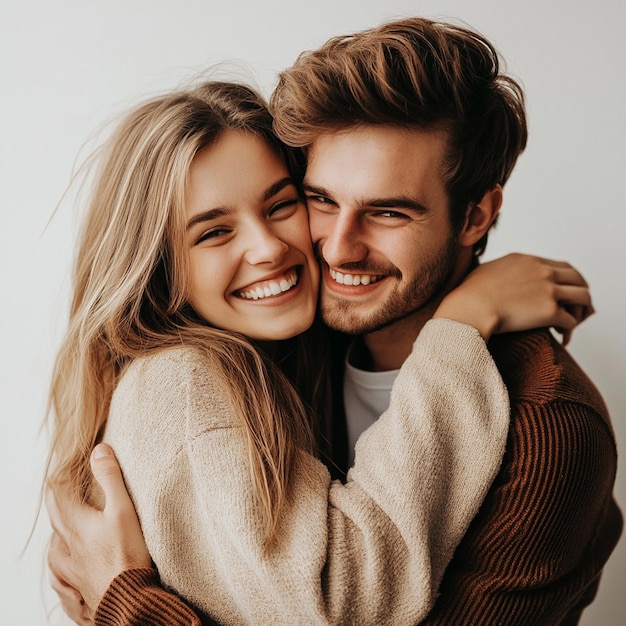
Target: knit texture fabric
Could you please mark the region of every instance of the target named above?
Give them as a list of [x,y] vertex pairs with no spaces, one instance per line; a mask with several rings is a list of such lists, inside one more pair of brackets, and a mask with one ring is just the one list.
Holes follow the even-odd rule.
[[[225,393],[216,379],[212,365],[189,348],[172,349],[135,361],[127,370],[114,395],[105,439],[114,447],[140,518],[146,541],[164,583],[221,624],[415,624],[424,618],[433,605],[443,573],[499,469],[508,431],[509,407],[505,386],[484,343],[474,328],[447,320],[433,320],[425,326],[394,384],[389,410],[361,436],[356,448],[356,460],[345,485],[331,479],[325,465],[302,452],[295,468],[292,499],[281,513],[278,540],[270,552],[262,550],[262,535],[251,485],[244,433]],[[116,606],[142,608],[159,589],[153,580],[139,591],[118,576],[103,599],[97,611],[98,624],[130,624],[116,614]],[[172,597],[170,624],[192,624]]]
[[94,620],[95,626],[103,626],[111,624],[123,624],[127,626],[169,626],[177,624],[185,624],[189,626],[200,626],[202,622],[197,614],[183,602],[171,602],[171,595],[162,587],[156,570],[152,569],[132,569],[121,573],[112,583],[107,594],[107,602],[102,603],[96,611]]
[[547,330],[493,336],[489,346],[509,391],[511,406],[511,426],[502,468],[480,511],[458,549],[445,575],[437,605],[424,623],[428,625],[509,626],[571,626],[578,623],[582,611],[594,598],[602,569],[618,540],[622,530],[622,516],[612,495],[617,463],[616,446],[607,410],[599,392],[568,353]]

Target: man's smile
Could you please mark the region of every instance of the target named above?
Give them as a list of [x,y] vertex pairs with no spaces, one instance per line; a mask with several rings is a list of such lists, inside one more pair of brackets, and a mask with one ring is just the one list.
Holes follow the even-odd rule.
[[355,286],[362,285],[368,285],[376,282],[382,279],[383,276],[376,274],[354,274],[341,272],[329,267],[330,277],[336,282],[342,285],[351,285]]

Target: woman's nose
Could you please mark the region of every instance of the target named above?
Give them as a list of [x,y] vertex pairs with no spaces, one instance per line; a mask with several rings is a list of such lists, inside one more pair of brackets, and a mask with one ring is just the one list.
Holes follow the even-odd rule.
[[266,225],[254,227],[248,235],[246,255],[246,259],[250,264],[255,265],[265,263],[278,263],[289,249],[289,245],[279,237]]

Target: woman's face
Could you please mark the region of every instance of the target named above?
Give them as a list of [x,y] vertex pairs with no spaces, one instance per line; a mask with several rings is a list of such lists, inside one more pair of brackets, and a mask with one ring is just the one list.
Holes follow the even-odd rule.
[[261,138],[249,133],[227,131],[212,145],[199,152],[194,159],[190,170],[189,199],[186,209],[186,227],[185,242],[190,255],[189,302],[197,313],[213,326],[237,332],[257,340],[281,340],[300,334],[311,325],[316,310],[319,275],[318,266],[312,251],[307,212],[284,162]]

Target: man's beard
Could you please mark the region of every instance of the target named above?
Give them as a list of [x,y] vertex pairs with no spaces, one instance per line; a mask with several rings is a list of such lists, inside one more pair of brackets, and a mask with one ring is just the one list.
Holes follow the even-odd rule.
[[[435,256],[422,262],[423,268],[407,285],[401,288],[397,286],[374,311],[366,315],[360,312],[361,304],[333,296],[328,296],[323,288],[320,309],[325,323],[331,328],[348,334],[357,335],[367,334],[387,327],[419,311],[428,311],[429,318],[445,294],[443,290],[455,270],[458,254],[457,238],[451,235],[441,249]],[[401,279],[401,272],[394,266],[383,268],[379,266],[375,267],[366,263],[351,263],[340,267],[355,273],[372,274],[383,274],[394,279]],[[319,250],[316,251],[319,259]]]

